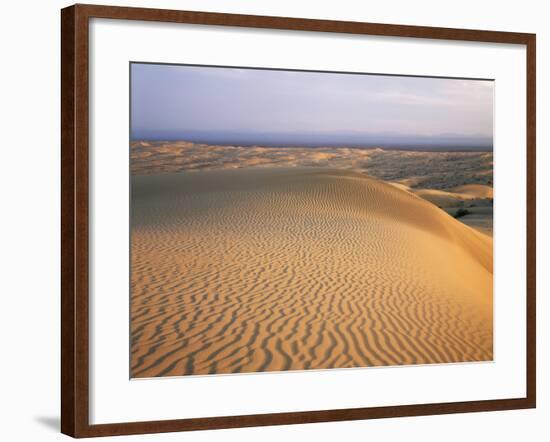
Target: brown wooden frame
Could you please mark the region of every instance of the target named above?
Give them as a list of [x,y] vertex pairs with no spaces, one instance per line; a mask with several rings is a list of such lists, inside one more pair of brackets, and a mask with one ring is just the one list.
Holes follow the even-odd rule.
[[[350,22],[152,9],[88,5],[75,5],[61,10],[61,277],[61,432],[74,437],[84,437],[289,424],[487,411],[532,408],[536,407],[536,206],[535,162],[536,150],[536,38],[533,34]],[[325,32],[521,44],[526,46],[527,54],[527,251],[527,318],[526,397],[495,400],[427,404],[282,413],[90,425],[88,421],[89,411],[89,350],[88,269],[89,252],[88,237],[88,173],[89,110],[88,105],[88,24],[91,17],[127,20],[135,20]]]

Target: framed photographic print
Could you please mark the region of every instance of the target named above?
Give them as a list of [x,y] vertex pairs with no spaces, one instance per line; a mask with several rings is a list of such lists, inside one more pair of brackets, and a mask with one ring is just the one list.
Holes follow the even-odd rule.
[[75,5],[62,10],[62,432],[75,437],[99,436],[530,408],[536,404],[535,293],[535,35],[531,34],[102,6]]

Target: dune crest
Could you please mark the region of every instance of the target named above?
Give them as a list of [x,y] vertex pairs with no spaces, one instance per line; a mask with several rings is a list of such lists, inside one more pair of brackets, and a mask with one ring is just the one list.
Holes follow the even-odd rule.
[[492,239],[464,225],[429,202],[399,188],[348,170],[308,168],[249,169],[133,176],[131,339],[131,377],[337,368],[491,360],[493,356],[492,325]]

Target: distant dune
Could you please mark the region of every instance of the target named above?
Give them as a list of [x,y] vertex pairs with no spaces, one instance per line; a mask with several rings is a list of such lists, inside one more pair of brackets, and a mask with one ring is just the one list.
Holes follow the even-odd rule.
[[131,377],[168,376],[267,371],[317,369],[493,360],[492,239],[465,225],[427,201],[409,192],[350,170],[294,167],[290,168],[251,168],[134,176],[132,180],[131,299]]
[[448,213],[455,216],[461,212],[461,221],[470,226],[487,235],[492,236],[493,228],[493,188],[487,185],[471,184],[459,186],[447,190],[427,189],[422,188],[418,189],[409,187],[401,182],[389,183],[399,188],[409,192],[434,204]]

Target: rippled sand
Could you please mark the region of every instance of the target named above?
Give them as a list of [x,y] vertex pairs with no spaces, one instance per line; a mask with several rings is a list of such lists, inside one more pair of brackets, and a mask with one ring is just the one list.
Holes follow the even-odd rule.
[[492,239],[461,223],[427,201],[404,190],[351,171],[312,168],[270,169],[255,168],[134,176],[131,251],[131,377],[142,377],[438,363],[491,360],[493,356],[492,335]]

